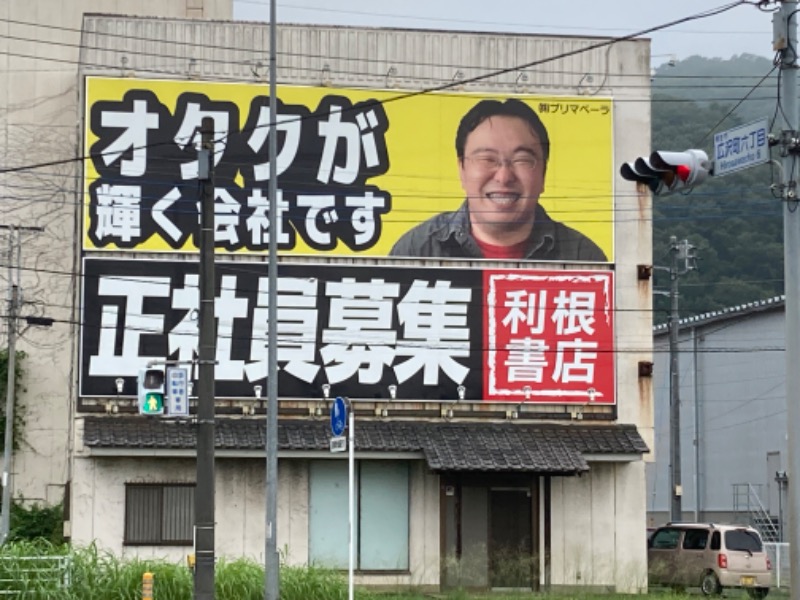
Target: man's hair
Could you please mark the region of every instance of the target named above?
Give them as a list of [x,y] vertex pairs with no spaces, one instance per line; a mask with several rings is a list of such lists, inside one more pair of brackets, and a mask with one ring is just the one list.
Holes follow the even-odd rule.
[[549,137],[545,127],[536,113],[525,103],[511,97],[503,102],[496,100],[481,100],[466,113],[460,123],[456,135],[455,146],[458,158],[463,160],[466,141],[469,134],[488,118],[495,116],[517,117],[527,123],[531,130],[537,137],[542,147],[545,167],[549,158],[550,146]]

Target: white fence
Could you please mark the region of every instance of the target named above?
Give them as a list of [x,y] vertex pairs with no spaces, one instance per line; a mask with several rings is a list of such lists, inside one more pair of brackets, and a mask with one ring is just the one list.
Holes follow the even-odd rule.
[[33,589],[42,591],[69,587],[70,582],[71,556],[44,556],[42,557],[0,557],[0,598],[8,598],[23,597],[28,590]]
[[775,588],[789,589],[790,585],[791,566],[789,552],[789,543],[783,542],[765,542],[764,546],[772,562],[773,574],[773,584]]

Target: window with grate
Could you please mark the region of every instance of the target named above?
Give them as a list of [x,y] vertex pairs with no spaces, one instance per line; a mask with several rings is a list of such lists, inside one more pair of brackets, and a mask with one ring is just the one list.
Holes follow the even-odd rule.
[[195,484],[140,484],[126,484],[125,519],[125,545],[174,545],[189,546],[193,545],[194,503]]

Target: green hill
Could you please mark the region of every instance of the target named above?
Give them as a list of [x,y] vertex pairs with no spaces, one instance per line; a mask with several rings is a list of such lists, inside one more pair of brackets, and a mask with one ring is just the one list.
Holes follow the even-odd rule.
[[[680,278],[680,315],[685,317],[783,293],[782,202],[773,196],[771,185],[780,181],[780,172],[770,165],[763,165],[723,177],[712,177],[690,193],[654,198],[654,265],[669,266],[668,246],[671,235],[687,240],[698,248],[699,269]],[[751,55],[742,55],[728,60],[691,57],[672,66],[664,64],[654,72],[652,108],[652,148],[662,150],[703,149],[712,157],[713,134],[766,116],[777,132],[785,126],[776,116],[779,79],[771,61]],[[668,316],[669,298],[657,295],[654,299],[655,322],[664,322]],[[656,274],[656,288],[668,290],[669,282],[665,273]],[[779,158],[778,151],[773,149],[773,158]]]

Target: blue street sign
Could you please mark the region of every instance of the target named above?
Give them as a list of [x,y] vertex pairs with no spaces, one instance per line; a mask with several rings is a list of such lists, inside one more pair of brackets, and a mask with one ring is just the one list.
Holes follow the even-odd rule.
[[177,367],[168,367],[166,370],[166,398],[167,408],[166,412],[167,416],[189,416],[188,387],[188,369]]
[[754,166],[768,162],[769,158],[769,126],[766,118],[719,133],[714,134],[714,176],[721,176]]
[[337,397],[332,404],[330,418],[331,416],[331,429],[333,436],[341,436],[345,430],[347,419],[347,408],[344,399],[341,397]]

